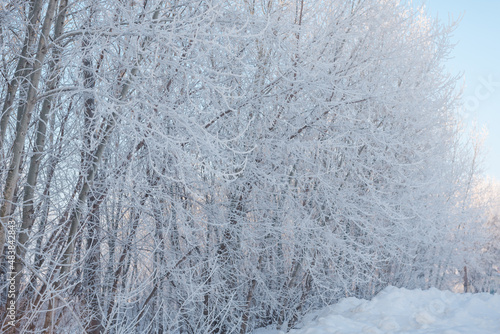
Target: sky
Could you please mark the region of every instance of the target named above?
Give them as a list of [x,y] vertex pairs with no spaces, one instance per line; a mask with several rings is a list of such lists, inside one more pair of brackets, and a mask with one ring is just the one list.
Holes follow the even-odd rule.
[[484,159],[483,169],[485,174],[495,178],[500,181],[500,21],[498,17],[500,13],[500,0],[420,0],[413,3],[424,3],[429,14],[438,18],[443,22],[448,22],[448,20],[461,18],[457,28],[454,32],[451,40],[456,45],[450,56],[451,58],[445,63],[448,69],[452,74],[463,73],[464,85],[463,101],[465,105],[464,118],[470,129],[475,123],[478,129],[486,129],[488,133],[484,146]]

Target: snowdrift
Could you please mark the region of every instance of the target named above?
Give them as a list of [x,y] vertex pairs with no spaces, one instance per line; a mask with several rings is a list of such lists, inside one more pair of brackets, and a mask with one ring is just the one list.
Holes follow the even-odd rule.
[[[429,290],[410,290],[388,287],[370,301],[353,298],[345,298],[337,304],[312,313],[305,317],[302,322],[288,333],[293,334],[324,334],[328,333],[341,334],[367,333],[374,334],[384,333],[469,334],[500,334],[500,295],[493,295],[485,293],[471,294],[458,294],[447,291],[441,291],[433,288]],[[284,333],[280,331],[259,329],[253,334],[271,334]]]

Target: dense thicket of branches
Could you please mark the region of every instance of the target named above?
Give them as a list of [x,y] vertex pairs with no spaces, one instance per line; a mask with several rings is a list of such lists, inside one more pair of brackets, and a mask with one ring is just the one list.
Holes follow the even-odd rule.
[[[18,222],[16,272],[17,329],[25,333],[55,332],[60,333],[243,333],[272,324],[287,330],[303,313],[344,296],[370,297],[387,284],[406,287],[451,286],[461,274],[456,269],[474,262],[472,256],[480,245],[482,208],[472,204],[477,157],[459,136],[454,79],[443,72],[442,62],[450,49],[447,38],[450,30],[397,0],[263,0],[155,0],[133,1],[14,0],[0,10],[2,86],[1,151],[0,179],[2,187],[0,249],[4,248],[9,219]],[[4,284],[0,300],[2,312],[10,301]],[[8,282],[8,271],[3,250],[1,282]],[[3,330],[12,330],[5,317]]]

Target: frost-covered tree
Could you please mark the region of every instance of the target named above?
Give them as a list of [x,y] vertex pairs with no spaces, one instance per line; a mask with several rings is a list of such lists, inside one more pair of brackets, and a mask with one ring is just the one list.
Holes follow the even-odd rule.
[[[457,266],[451,259],[455,243],[477,240],[463,237],[460,223],[474,214],[465,199],[475,173],[475,161],[458,136],[456,79],[445,74],[442,63],[449,51],[449,28],[427,18],[424,12],[395,0],[339,1],[158,0],[122,1],[20,0],[5,7],[1,15],[2,55],[1,183],[2,188],[0,245],[3,251],[9,220],[18,221],[15,297],[7,296],[7,285],[2,286],[1,310],[13,300],[17,303],[16,328],[23,332],[156,333],[243,333],[272,324],[287,330],[303,313],[347,295],[369,297],[388,284],[409,287],[444,286],[444,273]],[[2,277],[9,280],[4,250]],[[14,330],[3,316],[4,331]]]

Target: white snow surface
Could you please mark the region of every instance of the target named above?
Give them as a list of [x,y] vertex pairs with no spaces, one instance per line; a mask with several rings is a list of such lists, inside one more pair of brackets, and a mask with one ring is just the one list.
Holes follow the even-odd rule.
[[[500,295],[493,295],[485,293],[469,294],[460,294],[433,288],[428,290],[409,290],[389,286],[369,301],[351,297],[343,299],[338,303],[307,315],[302,322],[288,333],[293,334],[357,334],[361,333],[378,334],[382,333],[471,334],[500,334]],[[253,334],[284,334],[283,330],[257,329]]]

